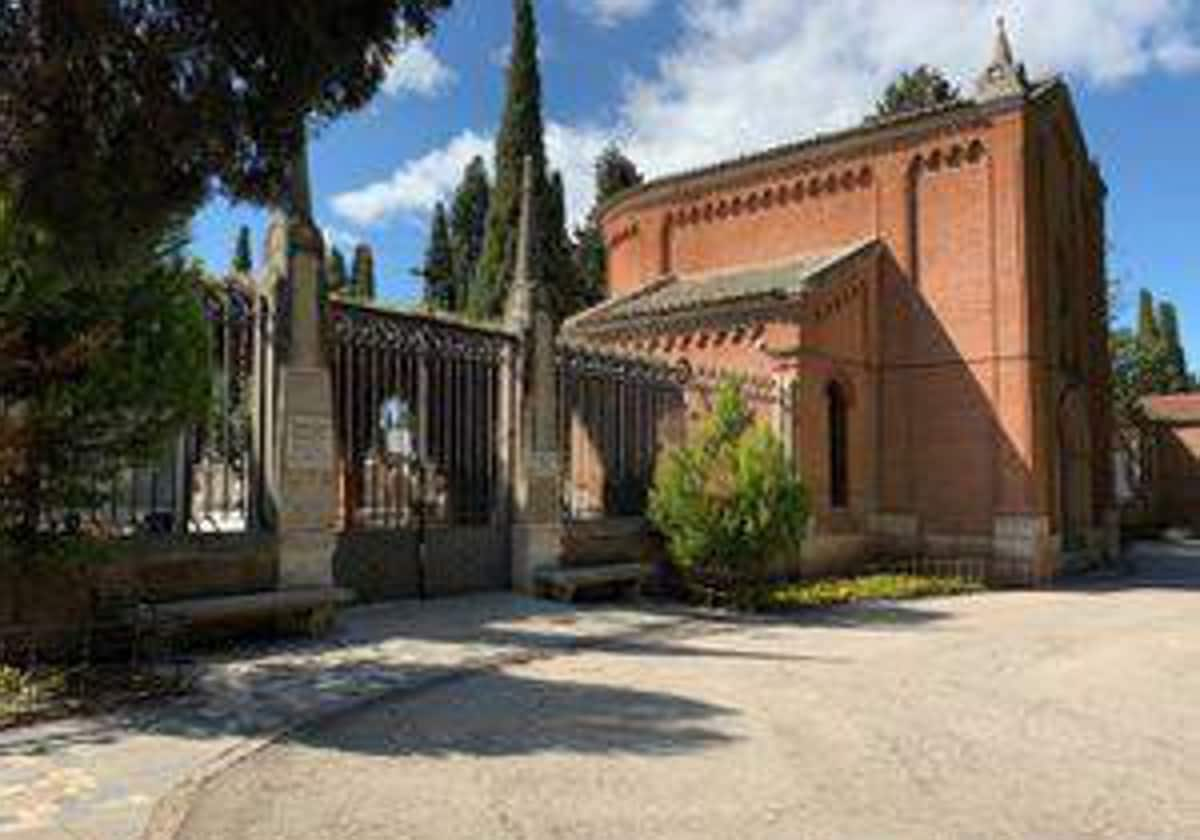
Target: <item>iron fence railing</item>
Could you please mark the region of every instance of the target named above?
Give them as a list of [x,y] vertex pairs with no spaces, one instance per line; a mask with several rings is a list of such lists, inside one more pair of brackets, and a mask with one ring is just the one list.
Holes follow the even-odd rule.
[[[499,423],[501,404],[501,370],[514,340],[505,333],[430,316],[394,311],[350,301],[336,301],[331,310],[331,354],[342,481],[342,521],[346,530],[404,526],[417,516],[419,502],[428,521],[461,524],[488,522],[497,514],[502,483]],[[388,450],[383,425],[388,412],[398,415],[390,420],[405,427],[413,440],[415,459],[405,459]]]

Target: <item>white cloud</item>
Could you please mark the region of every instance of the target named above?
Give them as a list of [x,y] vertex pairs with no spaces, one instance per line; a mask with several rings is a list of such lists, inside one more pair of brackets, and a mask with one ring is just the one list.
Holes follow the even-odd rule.
[[[679,0],[680,34],[647,75],[631,78],[623,92],[612,125],[572,125],[549,121],[546,143],[552,166],[564,172],[571,220],[579,221],[593,202],[592,165],[607,141],[615,138],[645,173],[655,177],[857,123],[896,73],[924,62],[941,66],[970,93],[973,80],[990,58],[995,29],[996,0],[804,0]],[[1200,26],[1192,0],[1001,0],[1016,52],[1034,75],[1062,71],[1085,83],[1107,87],[1149,72],[1200,72]],[[466,146],[489,151],[487,139],[467,132],[444,148],[403,166],[392,180],[337,199],[339,212],[350,219],[370,221],[399,210],[422,214],[457,181]],[[446,168],[447,179],[430,174]]]
[[362,240],[362,238],[352,233],[338,227],[329,225],[321,225],[321,227],[327,248],[331,249],[336,247],[344,251],[352,251]]
[[[869,111],[877,95],[898,72],[921,63],[940,65],[969,92],[974,78],[990,58],[995,29],[993,0],[923,0],[905,4],[884,0],[685,0],[680,14],[685,28],[675,47],[662,57],[653,75],[630,82],[621,109],[621,133],[627,136],[630,156],[652,174],[661,174],[741,154],[816,132],[851,125]],[[1003,3],[1015,49],[1032,73],[1063,72],[1090,83],[1107,86],[1153,70],[1182,71],[1200,62],[1200,46],[1189,0],[1009,0]]]
[[333,196],[332,207],[338,215],[362,227],[399,214],[420,214],[430,211],[437,201],[445,199],[456,187],[465,168],[475,156],[480,155],[490,161],[492,149],[490,139],[466,130],[443,147],[402,165],[388,179],[370,184],[361,189]]
[[590,17],[599,25],[605,27],[613,27],[627,21],[641,17],[649,13],[656,3],[656,0],[575,0],[575,4],[579,9]]
[[413,93],[421,96],[432,97],[449,87],[455,81],[456,75],[433,52],[425,41],[414,40],[401,48],[393,60],[382,85],[384,92],[391,96]]

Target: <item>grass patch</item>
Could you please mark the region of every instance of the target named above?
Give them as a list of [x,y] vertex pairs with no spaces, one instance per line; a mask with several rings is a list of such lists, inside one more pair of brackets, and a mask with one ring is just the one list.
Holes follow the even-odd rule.
[[920,598],[971,594],[984,591],[982,583],[959,577],[930,576],[907,574],[877,574],[861,577],[812,581],[786,584],[772,588],[765,596],[762,608],[767,611],[783,611],[802,608],[820,607],[874,600],[907,600]]

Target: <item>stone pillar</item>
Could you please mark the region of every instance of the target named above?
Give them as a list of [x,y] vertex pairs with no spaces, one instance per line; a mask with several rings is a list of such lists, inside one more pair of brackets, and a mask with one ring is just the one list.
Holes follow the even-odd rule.
[[534,238],[533,222],[535,218],[532,161],[526,157],[523,174],[521,216],[515,273],[506,308],[506,323],[522,338],[513,366],[515,407],[512,412],[514,451],[512,494],[514,509],[512,573],[514,589],[525,592],[535,591],[537,570],[560,566],[562,553],[561,462],[555,330],[542,278],[536,275],[531,257]]
[[295,164],[286,214],[277,214],[270,224],[267,239],[268,294],[274,319],[271,352],[273,362],[266,371],[267,388],[271,389],[265,408],[269,428],[267,469],[272,519],[279,538],[279,587],[285,589],[334,585],[332,564],[338,515],[337,478],[332,381],[323,340],[323,308],[324,244],[320,231],[312,221],[305,151]]

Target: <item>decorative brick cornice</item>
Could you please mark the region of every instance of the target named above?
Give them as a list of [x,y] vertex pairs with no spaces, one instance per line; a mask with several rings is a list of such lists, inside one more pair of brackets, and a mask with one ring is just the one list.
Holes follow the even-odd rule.
[[828,178],[831,170],[842,168],[854,172],[880,155],[917,147],[940,138],[958,138],[987,129],[996,116],[1024,108],[1029,100],[1065,83],[1054,79],[1037,87],[1030,95],[995,100],[984,104],[972,102],[958,103],[883,121],[872,121],[850,129],[775,147],[759,153],[655,180],[614,196],[600,211],[601,222],[607,222],[618,214],[645,210],[672,204],[686,204],[705,201],[716,194],[750,188],[769,180]]

